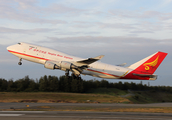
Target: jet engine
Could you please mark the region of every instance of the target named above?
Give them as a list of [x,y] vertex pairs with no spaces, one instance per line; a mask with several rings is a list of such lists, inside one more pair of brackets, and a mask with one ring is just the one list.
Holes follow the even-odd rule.
[[82,71],[83,70],[79,67],[69,62],[65,61],[62,61],[58,64],[57,64],[60,68],[61,70],[68,71],[68,70],[72,71],[75,75],[79,76]]
[[65,71],[72,71],[74,74],[79,75],[82,71],[82,69],[75,65],[69,62],[65,61],[61,61],[57,62],[56,60],[56,62],[46,61],[44,65],[45,68],[54,70],[55,69],[59,69]]
[[66,70],[77,69],[78,67],[71,63],[66,61],[62,61],[57,64],[60,68],[60,69],[65,71]]
[[45,68],[54,70],[55,69],[60,69],[59,66],[58,66],[50,61],[46,61],[44,65]]
[[60,69],[66,71],[64,70],[69,70],[78,68],[78,67],[69,62],[65,61],[56,62],[54,63],[50,61],[46,61],[44,65],[45,68],[54,70],[55,69]]

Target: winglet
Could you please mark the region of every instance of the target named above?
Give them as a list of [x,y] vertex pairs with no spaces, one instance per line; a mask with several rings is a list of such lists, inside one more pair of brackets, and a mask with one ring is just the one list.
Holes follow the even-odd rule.
[[98,56],[92,59],[96,59],[99,60],[103,58],[104,56],[105,55],[102,55]]

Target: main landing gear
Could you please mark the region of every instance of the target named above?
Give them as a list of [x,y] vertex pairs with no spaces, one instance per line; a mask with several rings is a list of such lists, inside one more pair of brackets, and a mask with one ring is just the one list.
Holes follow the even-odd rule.
[[81,76],[79,75],[75,75],[73,72],[71,75],[72,78],[80,80],[81,78]]
[[22,65],[22,61],[21,63],[22,59],[23,58],[20,58],[18,64],[18,65]]
[[69,71],[67,71],[66,70],[65,75],[67,78],[72,77],[73,79],[77,79],[80,80],[81,79],[80,75],[75,75],[73,72],[70,77],[69,75]]
[[69,71],[68,69],[65,73],[65,76],[68,77],[69,77]]

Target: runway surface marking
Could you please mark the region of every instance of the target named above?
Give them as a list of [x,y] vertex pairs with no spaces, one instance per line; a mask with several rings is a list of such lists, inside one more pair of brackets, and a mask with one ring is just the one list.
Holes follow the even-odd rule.
[[0,114],[1,117],[15,117],[24,115],[26,114]]
[[37,113],[35,114],[40,113],[44,113],[46,111],[0,111],[0,113]]
[[[0,117],[18,117],[31,118],[29,117],[36,118],[60,118],[67,119],[71,118],[82,119],[124,119],[129,120],[127,119],[140,120],[158,120],[164,120],[164,116],[165,118],[165,120],[171,120],[171,114],[161,114],[163,115],[154,114],[150,113],[152,114],[141,113],[143,114],[135,113],[109,113],[99,112],[101,113],[94,112],[96,113],[88,112],[55,112],[37,111],[0,111]],[[67,116],[63,115],[60,114],[65,113],[66,115]],[[72,114],[74,115],[69,115]]]

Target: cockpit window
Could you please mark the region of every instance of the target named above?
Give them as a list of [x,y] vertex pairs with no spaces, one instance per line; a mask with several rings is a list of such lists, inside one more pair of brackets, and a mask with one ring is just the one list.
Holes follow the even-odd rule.
[[21,45],[21,43],[17,43],[20,45]]

